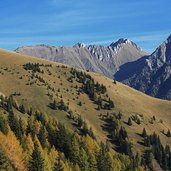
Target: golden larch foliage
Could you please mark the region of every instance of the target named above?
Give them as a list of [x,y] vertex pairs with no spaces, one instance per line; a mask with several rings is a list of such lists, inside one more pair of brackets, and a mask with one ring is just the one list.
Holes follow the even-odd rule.
[[83,137],[84,141],[86,144],[86,146],[88,150],[91,154],[94,154],[98,152],[99,150],[99,146],[96,141],[91,138],[90,136],[85,136],[87,137]]
[[7,160],[6,162],[10,165],[15,169],[19,171],[25,171],[27,170],[26,163],[25,165],[26,161],[25,156],[22,148],[19,142],[14,134],[10,129],[6,137],[1,131],[0,134],[0,148],[3,152]]

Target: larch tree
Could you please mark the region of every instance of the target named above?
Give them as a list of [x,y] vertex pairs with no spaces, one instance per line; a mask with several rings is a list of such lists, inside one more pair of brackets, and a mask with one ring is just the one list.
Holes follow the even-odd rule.
[[17,139],[13,132],[10,129],[6,137],[1,131],[0,134],[0,148],[6,158],[6,160],[7,164],[11,166],[12,168],[16,170],[23,171],[27,170],[26,164],[26,160],[25,155],[19,141]]

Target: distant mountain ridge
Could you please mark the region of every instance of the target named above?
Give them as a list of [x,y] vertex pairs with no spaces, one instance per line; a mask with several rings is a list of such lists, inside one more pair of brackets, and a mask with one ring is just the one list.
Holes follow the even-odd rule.
[[102,74],[108,77],[113,78],[114,75],[121,65],[122,65],[128,62],[134,61],[142,57],[143,56],[147,55],[147,53],[140,49],[136,44],[131,41],[130,40],[121,38],[116,42],[112,43],[108,46],[86,45],[81,43],[78,43],[71,47],[61,46],[35,45],[37,46],[25,46],[17,48],[15,51],[21,53],[41,58],[70,65],[79,68],[86,70],[88,70]]
[[144,58],[142,58],[136,61],[127,63],[120,67],[120,70],[114,75],[117,80],[122,82],[145,93],[158,98],[167,99],[171,100],[171,34],[152,54]]

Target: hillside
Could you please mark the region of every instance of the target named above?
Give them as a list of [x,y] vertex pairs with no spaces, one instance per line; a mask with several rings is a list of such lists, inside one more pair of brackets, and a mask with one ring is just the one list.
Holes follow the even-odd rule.
[[[52,117],[55,117],[59,122],[64,123],[67,128],[73,131],[76,130],[80,133],[86,128],[79,127],[76,123],[80,120],[78,119],[85,121],[88,128],[88,134],[92,136],[91,130],[98,141],[106,142],[106,139],[112,143],[109,145],[119,152],[129,154],[129,151],[122,151],[121,145],[118,145],[119,138],[115,140],[118,135],[114,134],[119,130],[119,133],[126,129],[127,135],[123,137],[122,141],[132,143],[133,147],[132,150],[135,155],[137,151],[141,154],[148,148],[144,146],[144,139],[141,135],[144,127],[148,135],[152,135],[155,132],[160,138],[163,145],[171,145],[171,140],[170,135],[166,135],[169,129],[171,129],[171,102],[150,97],[127,86],[96,73],[84,71],[72,68],[66,65],[61,64],[16,53],[0,49],[0,78],[1,82],[0,87],[0,92],[9,97],[11,94],[19,107],[19,112],[15,109],[16,114],[23,116],[22,111],[23,111],[25,117],[27,117],[26,111],[30,111],[31,107],[33,111],[39,111]],[[131,124],[127,121],[131,119]],[[155,168],[159,167],[156,163]],[[113,128],[117,125],[117,128]]]
[[130,62],[121,66],[119,70],[115,75],[115,79],[124,83],[149,95],[159,98],[171,100],[171,34],[167,39],[166,41],[165,41],[150,55],[133,62]]
[[40,58],[47,59],[53,61],[70,65],[78,68],[95,72],[102,74],[110,78],[113,78],[114,73],[117,71],[120,66],[128,62],[134,61],[147,54],[136,45],[136,44],[131,41],[127,39],[122,38],[117,41],[112,43],[108,46],[86,45],[79,43],[75,44],[73,47],[59,46],[60,47],[43,45],[29,46],[24,46],[16,49],[16,52],[29,55],[31,56],[35,56]]

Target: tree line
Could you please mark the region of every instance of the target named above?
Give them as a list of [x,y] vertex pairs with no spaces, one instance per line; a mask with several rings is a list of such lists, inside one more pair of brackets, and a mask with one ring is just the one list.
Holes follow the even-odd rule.
[[106,98],[104,95],[108,96],[107,95],[107,91],[106,87],[102,84],[100,84],[97,82],[95,83],[94,79],[88,74],[84,73],[86,72],[81,72],[73,68],[71,69],[71,73],[73,76],[73,78],[76,78],[78,82],[82,84],[81,91],[82,91],[87,94],[92,101],[96,104],[97,104],[97,108],[98,110],[103,109],[112,110],[110,109],[114,108],[114,103],[110,98]]

